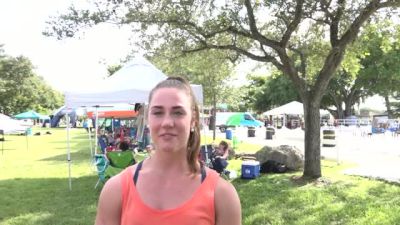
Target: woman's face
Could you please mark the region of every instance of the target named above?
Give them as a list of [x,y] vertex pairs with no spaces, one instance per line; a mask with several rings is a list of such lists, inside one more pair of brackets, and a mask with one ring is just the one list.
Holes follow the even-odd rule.
[[152,139],[157,150],[158,151],[177,151],[183,149],[186,151],[188,138],[192,124],[192,112],[190,98],[184,91],[174,88],[160,88],[154,92],[149,106],[148,119],[149,127]]

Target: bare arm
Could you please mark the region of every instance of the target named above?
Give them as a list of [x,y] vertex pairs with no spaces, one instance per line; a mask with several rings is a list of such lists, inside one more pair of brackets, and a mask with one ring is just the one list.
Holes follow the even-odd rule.
[[220,157],[226,160],[228,158],[229,154],[229,147],[225,149],[224,154]]
[[121,207],[122,201],[121,197],[122,193],[121,183],[120,179],[122,178],[118,175],[108,180],[105,184],[101,192],[98,205],[96,218],[95,225],[119,225],[121,216]]
[[241,225],[241,207],[239,198],[237,193],[235,189],[232,184],[221,178],[220,178],[217,185],[215,193],[215,199],[216,221],[216,225],[227,225],[225,224],[234,225]]

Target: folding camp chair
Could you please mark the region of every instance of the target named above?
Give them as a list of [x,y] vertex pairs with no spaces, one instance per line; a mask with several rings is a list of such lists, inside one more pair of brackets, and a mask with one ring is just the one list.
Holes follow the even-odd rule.
[[199,160],[204,163],[205,166],[216,171],[220,174],[220,176],[227,180],[229,180],[229,174],[230,172],[226,170],[227,163],[226,165],[221,164],[225,161],[218,160],[216,156],[214,146],[209,144],[210,145],[201,145],[200,149]]
[[127,167],[135,164],[136,162],[135,158],[132,151],[116,151],[112,152],[108,152],[105,154],[96,154],[95,157],[95,163],[97,170],[97,171],[99,178],[95,186],[96,189],[98,185],[101,182],[105,183],[107,180],[113,176],[117,175],[119,173]]
[[106,176],[105,172],[107,167],[108,167],[108,161],[105,155],[103,154],[97,154],[95,155],[94,156],[95,160],[95,164],[99,178],[95,186],[95,188],[97,187],[100,182],[103,182],[103,184],[106,180]]
[[200,150],[200,157],[199,155],[200,161],[202,161],[207,167],[212,168],[212,161],[214,149],[213,145],[209,144],[210,145],[201,145]]
[[111,152],[107,152],[106,155],[109,161],[109,164],[110,166],[118,168],[123,169],[131,165],[134,165],[136,162],[132,151],[115,151]]
[[99,137],[98,140],[99,145],[102,153],[104,154],[106,151],[107,145],[106,141],[104,137]]
[[3,156],[4,146],[4,140],[5,142],[4,134],[4,130],[0,130],[0,136],[1,134],[0,140],[2,143],[2,154]]

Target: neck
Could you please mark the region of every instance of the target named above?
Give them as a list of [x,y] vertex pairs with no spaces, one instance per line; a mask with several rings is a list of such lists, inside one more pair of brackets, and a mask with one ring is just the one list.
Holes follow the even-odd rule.
[[180,173],[184,172],[186,175],[186,173],[190,173],[190,169],[187,161],[186,154],[184,153],[179,152],[175,153],[158,151],[156,150],[150,159],[154,164],[153,169],[160,171],[164,173]]

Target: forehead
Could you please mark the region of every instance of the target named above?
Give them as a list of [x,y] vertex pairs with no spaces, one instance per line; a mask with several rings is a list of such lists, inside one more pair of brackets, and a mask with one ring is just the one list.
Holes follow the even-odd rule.
[[150,107],[155,106],[167,107],[171,106],[175,106],[190,107],[191,103],[189,94],[184,90],[179,89],[175,88],[160,88],[156,90],[155,90],[152,97],[150,104]]

